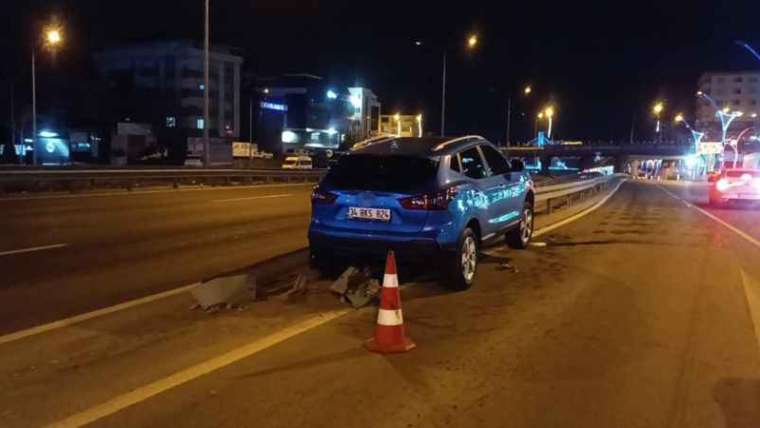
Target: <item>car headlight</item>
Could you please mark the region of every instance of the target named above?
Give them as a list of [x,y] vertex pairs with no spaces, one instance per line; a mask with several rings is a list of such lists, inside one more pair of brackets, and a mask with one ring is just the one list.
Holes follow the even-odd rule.
[[730,185],[729,181],[725,178],[720,178],[716,183],[716,189],[720,192],[725,192],[730,186]]

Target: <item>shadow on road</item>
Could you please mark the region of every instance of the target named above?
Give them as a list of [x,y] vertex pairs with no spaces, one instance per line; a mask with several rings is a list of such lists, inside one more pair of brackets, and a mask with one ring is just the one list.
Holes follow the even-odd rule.
[[725,424],[726,428],[747,428],[760,426],[760,379],[740,378],[724,378],[716,384],[713,390],[713,396],[723,412]]

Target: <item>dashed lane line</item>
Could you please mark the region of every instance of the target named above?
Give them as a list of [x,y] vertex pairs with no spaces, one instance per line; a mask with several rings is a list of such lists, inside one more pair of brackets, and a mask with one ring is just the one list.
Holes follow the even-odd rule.
[[352,312],[352,309],[343,309],[323,313],[254,341],[246,345],[190,367],[121,395],[115,397],[105,402],[48,425],[50,427],[62,428],[77,427],[86,425],[146,400],[157,395],[258,353],[298,335]]
[[70,244],[64,243],[60,243],[58,244],[54,244],[34,247],[19,249],[3,251],[0,252],[0,257],[5,256],[19,254],[34,252],[49,250],[59,248],[67,247]]
[[265,199],[281,198],[285,197],[294,196],[291,194],[275,194],[273,195],[263,195],[246,197],[232,198],[227,199],[213,200],[213,202],[219,203],[234,202],[254,200]]
[[132,300],[119,304],[63,319],[0,336],[0,345],[43,333],[80,323],[84,321],[116,312],[186,292],[199,285],[195,283],[189,285],[137,299]]

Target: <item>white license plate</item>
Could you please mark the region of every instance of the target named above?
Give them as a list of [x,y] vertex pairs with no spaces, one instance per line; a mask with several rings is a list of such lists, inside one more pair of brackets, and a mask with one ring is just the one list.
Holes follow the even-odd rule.
[[378,221],[389,222],[391,218],[391,211],[387,209],[369,208],[355,207],[348,207],[348,217],[353,219],[374,220]]

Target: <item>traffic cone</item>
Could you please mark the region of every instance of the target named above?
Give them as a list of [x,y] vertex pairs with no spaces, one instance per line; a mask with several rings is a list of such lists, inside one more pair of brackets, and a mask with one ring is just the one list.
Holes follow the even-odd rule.
[[365,347],[372,352],[385,353],[396,353],[407,352],[417,346],[406,336],[403,321],[395,258],[393,251],[389,251],[387,256],[386,265],[382,288],[380,305],[374,337],[365,342]]

